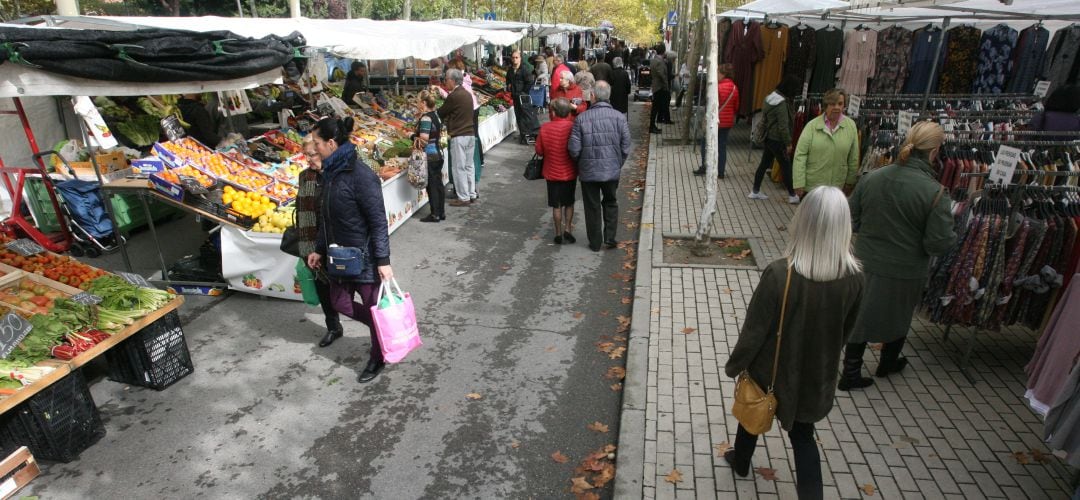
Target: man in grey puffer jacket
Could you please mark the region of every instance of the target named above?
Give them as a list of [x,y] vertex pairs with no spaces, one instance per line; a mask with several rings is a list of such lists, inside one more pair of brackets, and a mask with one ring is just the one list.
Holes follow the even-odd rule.
[[611,87],[606,81],[598,81],[594,89],[594,104],[575,119],[568,143],[569,155],[578,162],[578,176],[581,181],[587,235],[590,250],[599,251],[602,243],[610,248],[616,247],[615,235],[618,218],[617,190],[622,166],[631,152],[631,143],[629,126],[625,115],[610,105]]

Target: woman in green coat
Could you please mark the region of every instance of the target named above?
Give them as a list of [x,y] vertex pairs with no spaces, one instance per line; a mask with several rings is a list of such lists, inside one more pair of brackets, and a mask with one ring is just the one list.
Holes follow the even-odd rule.
[[913,314],[925,286],[931,257],[945,254],[956,242],[950,200],[944,187],[937,181],[932,167],[944,140],[944,132],[939,124],[921,121],[911,129],[895,163],[865,175],[859,182],[849,201],[856,233],[855,254],[863,264],[866,295],[851,339],[846,347],[842,376],[837,388],[844,390],[867,387],[874,382],[871,378],[860,376],[866,342],[885,342],[875,376],[882,377],[903,370],[907,364],[906,358],[900,357]]
[[794,190],[800,197],[815,187],[824,185],[842,188],[845,193],[850,193],[855,183],[859,160],[858,130],[854,120],[843,115],[848,96],[843,89],[831,89],[823,95],[824,112],[805,126],[799,138],[794,155],[792,170]]

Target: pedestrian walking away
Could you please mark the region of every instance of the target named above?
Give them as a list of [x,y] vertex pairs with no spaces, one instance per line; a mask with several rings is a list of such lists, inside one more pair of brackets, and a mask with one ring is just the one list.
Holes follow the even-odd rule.
[[670,87],[667,66],[664,60],[664,45],[660,44],[656,46],[657,51],[649,63],[652,95],[652,100],[650,112],[650,133],[660,133],[661,129],[656,125],[663,122],[663,118],[669,114],[665,111],[670,103]]
[[555,244],[576,243],[576,238],[572,235],[576,185],[577,181],[577,167],[568,150],[568,143],[574,122],[570,116],[571,108],[570,102],[564,98],[559,98],[552,102],[552,109],[555,115],[555,119],[541,126],[540,133],[535,144],[535,153],[543,157],[543,176],[546,180],[548,197],[548,204],[552,209]]
[[792,162],[789,154],[792,137],[794,110],[791,100],[802,88],[798,78],[789,75],[783,79],[776,89],[765,98],[762,114],[763,126],[765,132],[764,141],[765,150],[755,173],[753,187],[748,197],[752,199],[765,200],[768,196],[760,192],[762,182],[766,173],[773,165],[774,161],[779,163],[788,196],[788,202],[794,204],[799,202],[799,197],[795,191],[792,180]]
[[[323,202],[320,208],[324,223],[319,227],[315,252],[307,256],[308,265],[313,269],[322,267],[328,248],[333,245],[366,249],[367,261],[362,274],[354,281],[331,279],[330,299],[336,311],[368,326],[370,342],[369,361],[357,379],[362,383],[370,382],[380,374],[385,365],[370,309],[377,301],[379,280],[388,281],[394,277],[390,262],[390,244],[381,180],[357,155],[356,148],[349,139],[354,124],[352,117],[342,120],[327,118],[319,121],[313,133],[315,148],[323,159],[325,183]],[[354,300],[359,295],[360,303]]]
[[599,251],[602,244],[610,248],[617,247],[616,230],[619,215],[618,211],[617,190],[622,167],[631,152],[631,143],[629,125],[625,116],[610,105],[611,87],[607,82],[599,82],[596,87],[595,104],[575,120],[568,144],[569,154],[578,162],[578,176],[581,182],[587,236],[590,250]]
[[[717,149],[718,153],[717,172],[718,178],[723,179],[726,173],[727,147],[728,138],[731,128],[735,125],[736,115],[740,100],[739,91],[730,75],[734,67],[730,64],[720,64],[718,68],[718,138]],[[706,141],[702,138],[700,145],[701,159],[701,166],[692,173],[699,176],[706,174],[705,165]]]
[[624,66],[622,57],[615,57],[613,60],[614,69],[611,84],[612,90],[611,105],[616,109],[626,115],[629,109],[629,96],[631,92],[631,76]]
[[[851,252],[851,218],[846,198],[840,190],[832,187],[819,187],[810,193],[796,211],[791,224],[792,232],[783,258],[772,262],[764,271],[750,301],[740,334],[725,366],[725,374],[735,378],[744,372],[762,388],[772,389],[776,398],[776,418],[789,436],[794,454],[797,493],[800,500],[821,499],[823,495],[821,464],[814,424],[825,418],[833,407],[838,364],[843,347],[854,326],[862,293],[862,279],[859,262]],[[724,458],[739,478],[748,476],[758,438],[739,424],[733,447],[725,453]]]
[[850,206],[856,233],[855,253],[864,266],[866,293],[852,337],[846,347],[842,375],[838,388],[844,390],[867,387],[874,382],[861,374],[866,342],[884,342],[875,376],[882,377],[903,370],[909,362],[900,356],[915,309],[921,298],[928,275],[930,258],[946,253],[956,242],[951,204],[944,187],[938,183],[933,167],[945,138],[943,127],[933,122],[918,122],[909,132],[895,163],[862,176],[851,197]]

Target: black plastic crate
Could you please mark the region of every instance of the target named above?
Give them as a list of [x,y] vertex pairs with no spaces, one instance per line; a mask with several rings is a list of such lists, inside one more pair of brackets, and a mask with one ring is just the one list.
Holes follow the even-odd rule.
[[191,357],[177,312],[173,311],[143,329],[128,339],[106,352],[110,379],[118,382],[145,387],[161,391],[191,373],[193,369]]
[[0,417],[0,446],[6,452],[15,450],[20,446],[27,446],[35,458],[63,462],[69,462],[78,458],[79,454],[103,437],[107,433],[81,370],[76,370],[28,399]]

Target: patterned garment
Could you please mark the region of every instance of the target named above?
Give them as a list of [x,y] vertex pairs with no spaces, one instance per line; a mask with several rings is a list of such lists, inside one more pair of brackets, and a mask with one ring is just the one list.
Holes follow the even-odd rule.
[[1006,88],[1005,93],[1032,93],[1038,74],[1042,68],[1049,39],[1049,31],[1040,25],[1033,25],[1020,32],[1019,38],[1016,46],[1012,53],[1012,60],[1013,70]]
[[1078,50],[1080,50],[1080,25],[1073,25],[1056,31],[1051,42],[1045,58],[1042,74],[1042,79],[1051,81],[1051,86],[1048,95],[1059,86],[1078,81],[1078,71],[1080,67],[1078,63]]
[[801,84],[807,81],[807,71],[814,66],[816,53],[816,31],[803,23],[789,29],[787,56],[784,68],[784,74],[796,77]]
[[839,80],[839,86],[851,94],[862,95],[866,93],[868,79],[874,77],[877,47],[877,33],[870,30],[856,30],[846,33],[842,61],[842,65],[838,76]]
[[903,88],[904,94],[924,94],[932,81],[936,82],[936,77],[932,72],[935,56],[941,45],[942,30],[938,28],[922,28],[914,32],[910,58],[908,64],[908,75]]
[[1019,33],[1014,29],[1004,24],[1000,24],[984,32],[980,45],[979,63],[974,83],[972,89],[972,93],[1000,93],[1004,91],[1012,68],[1012,51],[1016,44]]
[[876,64],[876,72],[870,86],[869,94],[893,94],[900,93],[906,79],[912,43],[912,31],[898,26],[894,26],[878,32]]
[[968,26],[960,26],[949,30],[946,34],[945,47],[945,58],[939,78],[938,87],[938,92],[945,94],[968,93],[972,87],[977,66],[979,46],[982,32],[976,28]]
[[843,32],[835,27],[830,26],[816,30],[815,47],[815,63],[813,67],[813,73],[810,80],[809,93],[821,93],[836,87],[836,71],[840,64],[840,60],[843,47]]
[[1007,249],[1009,257],[1006,263],[1004,275],[996,295],[997,303],[992,313],[992,317],[989,321],[988,327],[997,330],[1004,319],[1012,297],[1013,289],[1013,282],[1016,277],[1024,257],[1026,243],[1032,228],[1033,220],[1025,218],[1021,224],[1016,235],[1011,238],[1007,245]]

